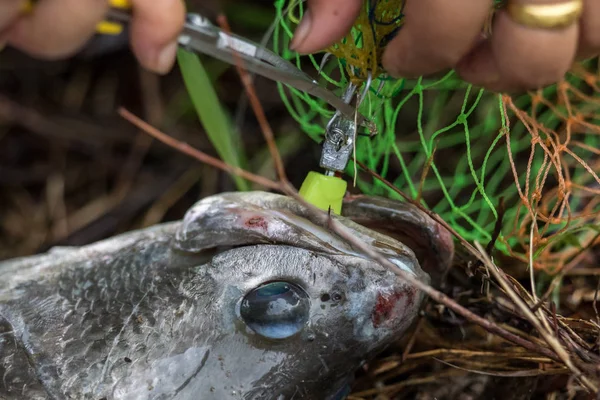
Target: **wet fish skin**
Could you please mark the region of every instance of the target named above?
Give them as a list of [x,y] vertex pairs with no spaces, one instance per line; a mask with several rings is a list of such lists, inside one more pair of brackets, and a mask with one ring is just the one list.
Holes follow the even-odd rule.
[[[416,316],[423,295],[379,265],[359,255],[305,217],[301,206],[281,196],[257,192],[218,195],[201,201],[189,211],[183,221],[132,232],[88,246],[0,263],[0,399],[120,399],[242,399],[247,400],[330,399],[363,362],[371,358],[404,332]],[[252,331],[239,316],[239,304],[244,295],[262,283],[280,279],[300,286],[310,297],[310,319],[296,336],[276,341],[266,339]],[[385,247],[396,264],[428,282],[410,248],[342,218],[344,223],[364,236],[388,241]],[[220,235],[201,235],[203,226],[218,231],[224,225]]]

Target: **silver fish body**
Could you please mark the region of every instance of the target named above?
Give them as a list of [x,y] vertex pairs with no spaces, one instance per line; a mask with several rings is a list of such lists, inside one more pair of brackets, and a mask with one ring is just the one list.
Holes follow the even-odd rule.
[[[333,234],[314,223],[302,205],[289,198],[261,192],[223,194],[203,199],[190,209],[183,220],[125,234],[79,248],[61,248],[42,255],[0,262],[0,399],[186,400],[241,399],[247,400],[342,399],[342,391],[355,370],[405,332],[417,314],[423,294],[356,251]],[[338,219],[363,239],[380,250],[399,267],[428,282],[413,251],[400,242],[343,218]]]

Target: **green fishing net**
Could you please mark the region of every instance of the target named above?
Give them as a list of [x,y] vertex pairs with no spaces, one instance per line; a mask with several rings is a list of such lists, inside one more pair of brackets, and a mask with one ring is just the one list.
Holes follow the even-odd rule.
[[[394,186],[437,213],[465,239],[486,245],[493,242],[496,251],[520,259],[548,272],[557,272],[597,240],[600,205],[600,129],[599,125],[600,97],[598,66],[596,59],[576,65],[563,82],[540,91],[517,97],[496,94],[472,87],[462,81],[452,72],[439,79],[392,79],[383,74],[380,64],[381,50],[402,26],[403,16],[397,1],[368,0],[351,33],[339,43],[327,50],[334,55],[324,59],[323,53],[301,57],[287,48],[305,6],[301,1],[277,0],[275,4],[278,18],[273,35],[274,50],[304,70],[320,71],[318,81],[340,95],[349,81],[364,86],[367,70],[375,71],[373,81],[358,111],[373,121],[377,128],[377,135],[358,135],[356,145],[356,159],[392,182]],[[334,111],[322,101],[280,84],[280,95],[290,113],[306,134],[318,142],[323,141],[324,129]],[[399,198],[398,194],[351,163],[346,172],[351,178],[357,173],[356,185],[362,193]]]

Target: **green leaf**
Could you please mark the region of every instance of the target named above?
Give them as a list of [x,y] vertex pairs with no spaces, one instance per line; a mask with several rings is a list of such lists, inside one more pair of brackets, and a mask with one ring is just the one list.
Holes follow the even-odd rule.
[[[183,76],[184,82],[197,114],[212,144],[223,161],[230,165],[242,168],[245,164],[245,159],[237,144],[239,142],[237,133],[230,118],[222,107],[211,81],[210,77],[197,55],[179,48],[177,55],[178,64]],[[243,191],[249,190],[249,182],[237,176],[233,176],[238,190]]]

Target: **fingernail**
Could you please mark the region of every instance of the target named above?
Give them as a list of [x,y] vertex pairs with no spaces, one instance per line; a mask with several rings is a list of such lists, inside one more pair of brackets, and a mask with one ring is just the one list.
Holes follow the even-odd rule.
[[169,72],[174,64],[177,50],[178,46],[178,42],[172,42],[160,50],[156,59],[156,65],[155,69],[157,73],[161,74],[165,74]]
[[308,11],[303,17],[300,23],[296,29],[294,35],[290,44],[290,50],[297,51],[299,47],[300,47],[307,37],[311,29],[312,19]]

